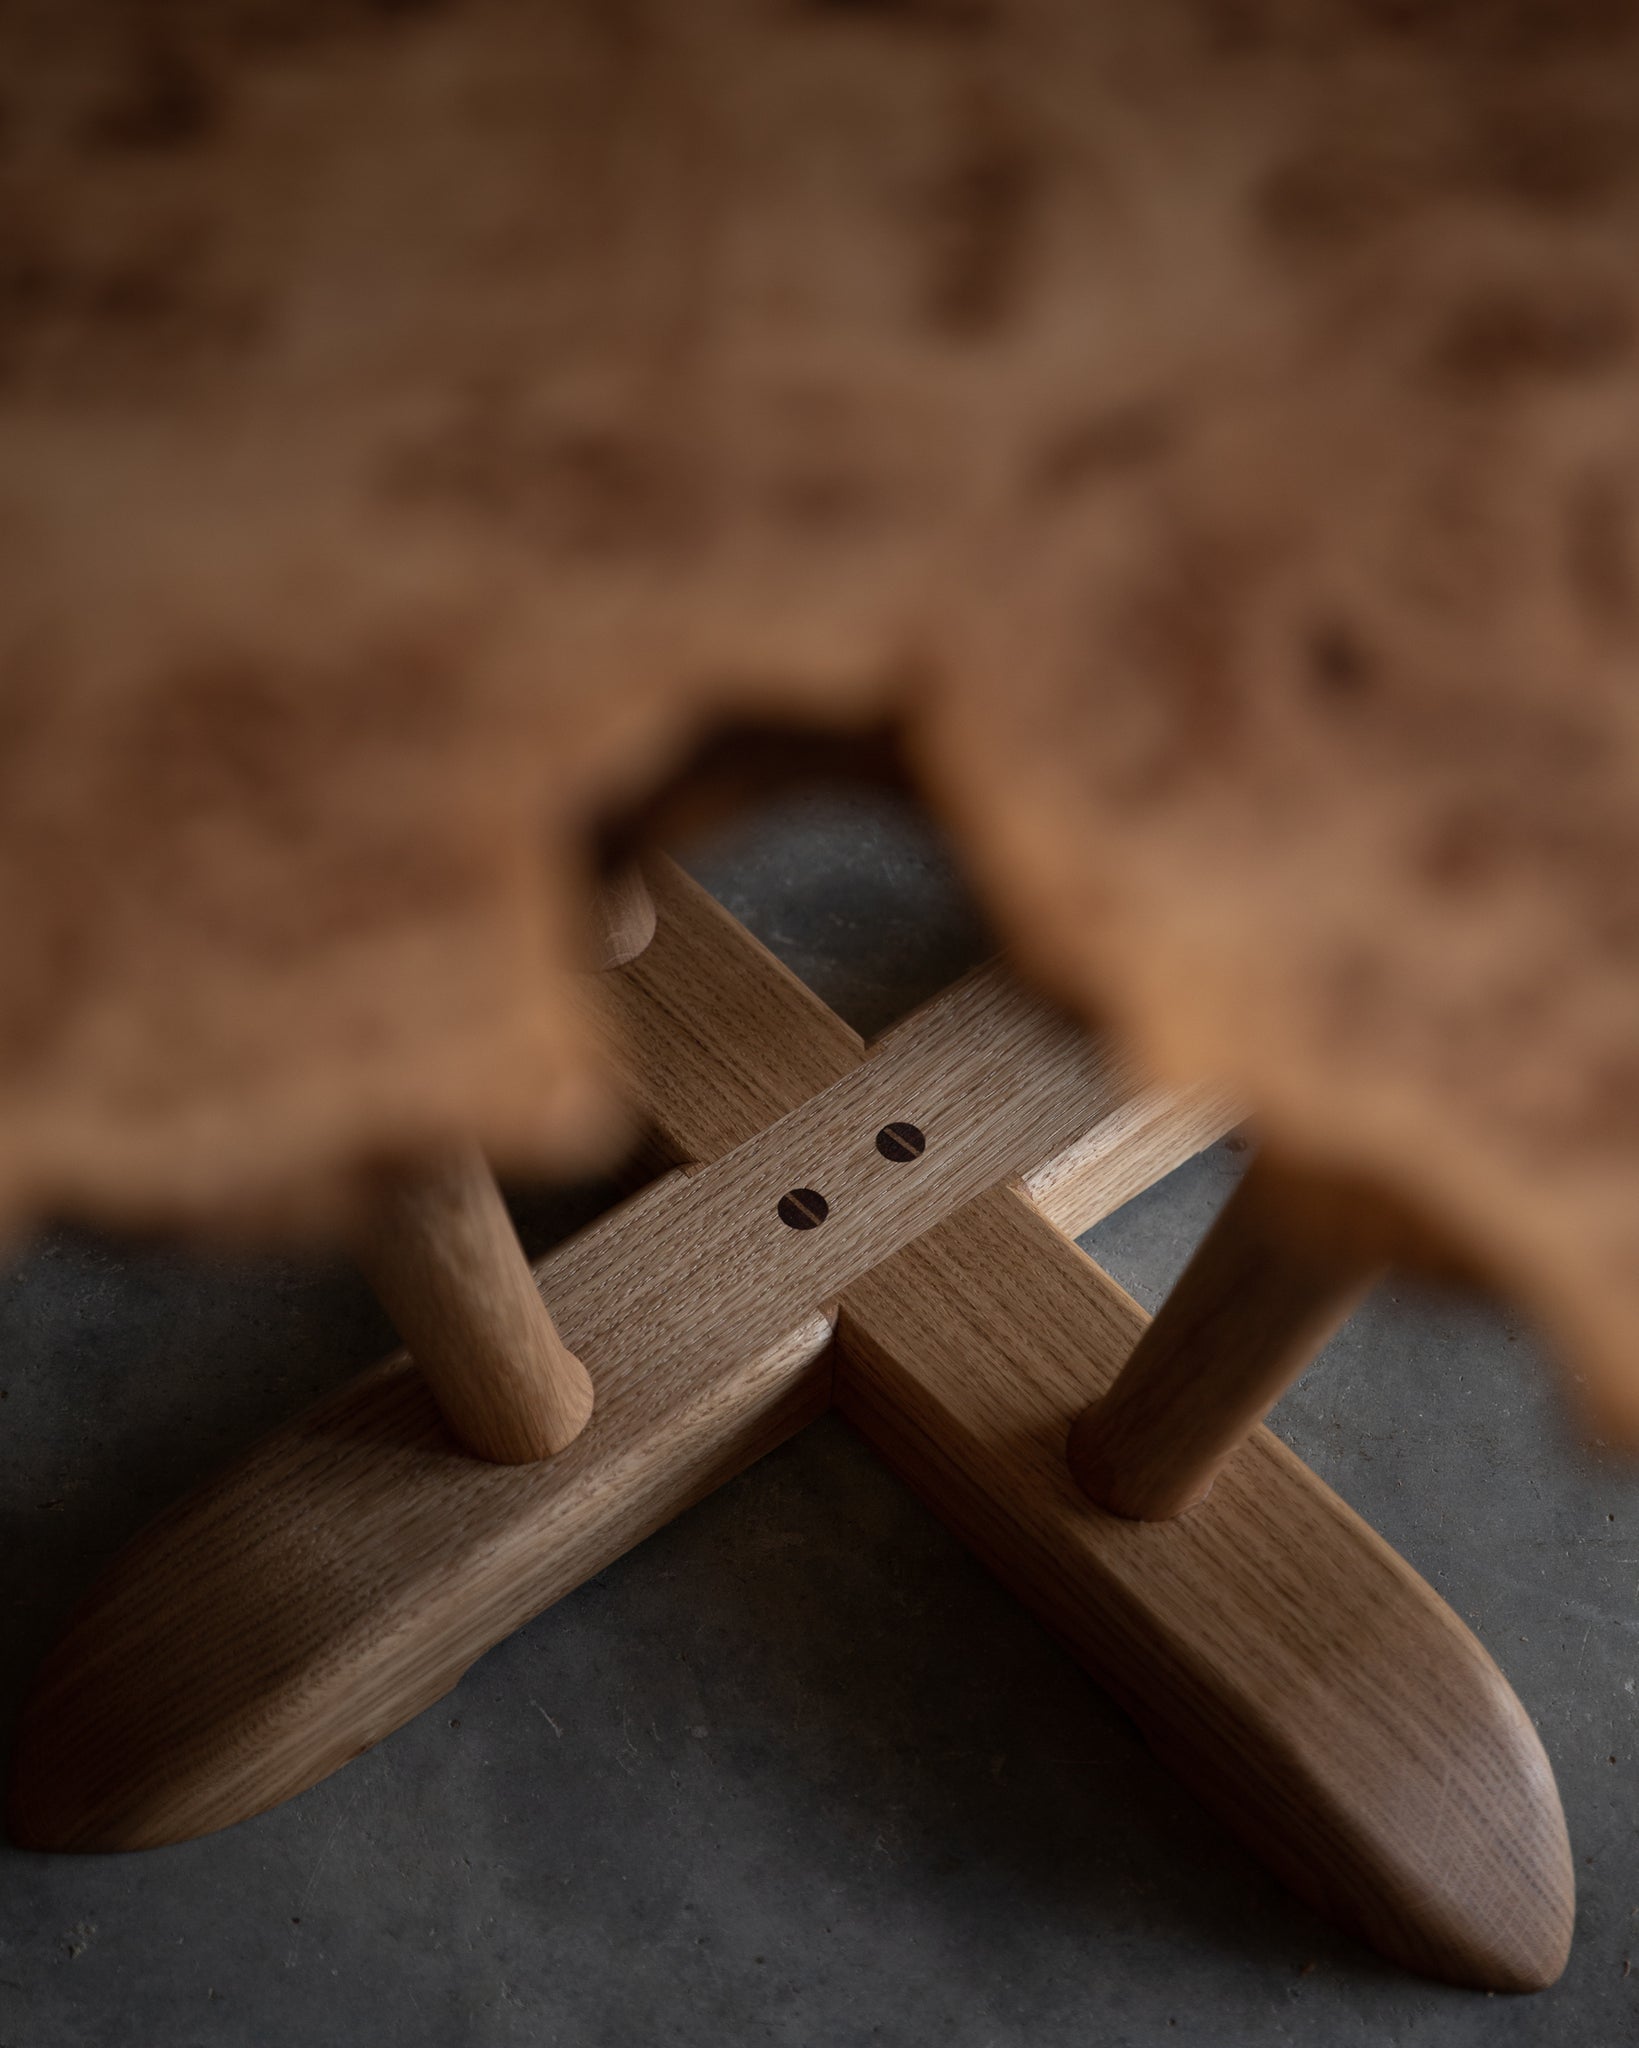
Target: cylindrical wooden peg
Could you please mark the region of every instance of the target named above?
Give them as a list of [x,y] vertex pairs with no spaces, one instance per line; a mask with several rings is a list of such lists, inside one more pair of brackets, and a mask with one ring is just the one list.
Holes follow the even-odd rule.
[[646,949],[656,930],[657,912],[638,862],[634,859],[603,882],[595,897],[592,918],[594,957],[597,968],[605,971],[628,964]]
[[1350,1313],[1372,1279],[1377,1257],[1337,1238],[1292,1229],[1292,1210],[1271,1189],[1270,1175],[1254,1163],[1103,1398],[1081,1413],[1071,1432],[1068,1457],[1079,1486],[1098,1506],[1143,1521],[1170,1518],[1204,1499],[1223,1464]]
[[492,1173],[476,1146],[383,1182],[374,1211],[355,1248],[360,1263],[435,1396],[453,1433],[474,1455],[498,1463],[525,1463],[553,1455],[574,1440],[591,1416],[594,1392],[585,1368],[562,1342],[537,1289]]

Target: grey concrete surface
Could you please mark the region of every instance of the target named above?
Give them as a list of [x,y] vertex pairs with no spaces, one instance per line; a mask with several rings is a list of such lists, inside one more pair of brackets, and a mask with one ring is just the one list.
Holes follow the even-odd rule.
[[[838,1422],[818,1425],[495,1650],[441,1706],[305,1797],[221,1836],[141,1857],[56,1858],[0,1849],[0,2048],[536,2047],[647,2048],[647,2044],[1139,2048],[1298,2041],[1357,2048],[1639,2042],[1639,1865],[1635,1797],[1639,1477],[1574,1448],[1553,1382],[1513,1314],[1390,1284],[1373,1298],[1278,1413],[1279,1430],[1453,1602],[1498,1657],[1542,1731],[1568,1810],[1582,1892],[1575,1955],[1560,1986],[1533,1999],[1488,1998],[1421,1983],[1380,1963],[1288,1897],[1175,1786],[1114,1707]],[[212,1465],[385,1347],[389,1333],[359,1284],[337,1266],[206,1259],[64,1234],[39,1243],[0,1276],[0,1679],[7,1718],[49,1633],[116,1542]],[[696,872],[862,1029],[876,1030],[985,950],[984,933],[936,847],[914,819],[881,801],[804,803],[696,853]],[[1242,1158],[1218,1147],[1099,1227],[1089,1246],[1146,1304],[1156,1303],[1232,1184]],[[525,1233],[540,1244],[598,1198],[520,1200]]]

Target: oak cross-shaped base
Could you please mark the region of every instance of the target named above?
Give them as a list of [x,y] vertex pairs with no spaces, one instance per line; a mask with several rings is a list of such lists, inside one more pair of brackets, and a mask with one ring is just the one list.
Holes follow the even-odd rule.
[[1572,1920],[1572,1869],[1556,1787],[1533,1728],[1489,1656],[1424,1582],[1266,1430],[1251,1434],[1192,1513],[1149,1525],[1103,1512],[1077,1488],[1065,1456],[1071,1421],[1109,1387],[1147,1322],[1139,1307],[1069,1240],[1217,1135],[1224,1107],[1136,1091],[1106,1051],[993,966],[957,984],[867,1048],[680,870],[656,867],[657,931],[643,952],[598,984],[625,1033],[659,1153],[678,1167],[541,1262],[536,1278],[556,1325],[596,1388],[591,1421],[569,1446],[537,1465],[489,1465],[461,1451],[408,1359],[390,1359],[278,1431],[131,1543],[76,1615],[40,1675],[21,1727],[10,1810],[17,1839],[44,1848],[156,1846],[225,1826],[305,1789],[439,1699],[484,1650],[833,1403],[1109,1687],[1181,1776],[1293,1887],[1395,1959],[1426,1973],[1489,1989],[1535,1989],[1562,1969]]

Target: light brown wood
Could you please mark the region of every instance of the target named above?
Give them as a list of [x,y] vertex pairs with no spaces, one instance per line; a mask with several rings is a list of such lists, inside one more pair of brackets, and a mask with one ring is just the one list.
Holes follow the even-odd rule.
[[1260,1161],[1244,1176],[1106,1395],[1077,1418],[1069,1439],[1069,1465],[1086,1496],[1111,1512],[1149,1521],[1181,1514],[1204,1499],[1226,1461],[1348,1315],[1371,1280],[1373,1263],[1348,1237],[1330,1242],[1292,1229],[1290,1211],[1271,1191],[1269,1171]]
[[479,1458],[505,1464],[529,1463],[562,1451],[584,1429],[593,1409],[593,1387],[584,1366],[559,1336],[520,1246],[494,1176],[475,1146],[381,1179],[369,1226],[355,1244],[355,1254],[428,1384],[455,1438]]
[[[1203,1128],[1203,1105],[1134,1107],[1123,1067],[995,968],[981,970],[890,1031],[870,1051],[676,871],[656,870],[659,930],[642,957],[594,989],[604,1016],[622,1019],[658,1143],[698,1168],[660,1181],[543,1261],[538,1278],[599,1391],[589,1429],[550,1463],[505,1470],[458,1455],[407,1360],[390,1361],[278,1433],[131,1545],[68,1628],[24,1709],[11,1801],[15,1835],[38,1846],[125,1847],[175,1840],[254,1812],[331,1770],[435,1699],[483,1648],[826,1405],[837,1373],[845,1412],[1109,1683],[1180,1769],[1287,1878],[1393,1956],[1453,1980],[1517,1989],[1555,1974],[1572,1912],[1568,1852],[1552,1777],[1525,1716],[1484,1652],[1431,1590],[1263,1431],[1253,1434],[1197,1516],[1152,1528],[1100,1513],[1076,1489],[1061,1454],[1066,1428],[1138,1340],[1143,1315],[1008,1184],[1044,1175],[1088,1210],[1172,1162]],[[824,1221],[800,1230],[781,1219],[781,1197],[800,1187],[825,1199]],[[1123,1165],[1123,1142],[1141,1147],[1146,1168]]]
[[645,870],[659,919],[654,940],[627,969],[582,987],[599,1029],[623,1050],[626,1086],[649,1126],[651,1155],[659,1166],[709,1161],[730,1150],[848,1072],[864,1054],[863,1040],[674,862],[656,858]]
[[1192,1516],[1152,1526],[1101,1513],[1080,1494],[1062,1458],[1070,1418],[1111,1383],[1147,1320],[1135,1302],[1011,1190],[990,1191],[864,1275],[845,1295],[838,1331],[837,1402],[843,1413],[1128,1708],[1160,1755],[1297,1891],[1408,1968],[1484,1989],[1530,1990],[1552,1981],[1563,1968],[1571,1931],[1575,1876],[1550,1767],[1529,1721],[1490,1657],[1435,1592],[1267,1430],[1256,1430],[1230,1460],[1212,1495]]
[[149,1847],[212,1831],[290,1797],[350,1760],[442,1696],[485,1650],[826,1408],[829,1398],[828,1320],[815,1314],[763,1347],[701,1348],[659,1362],[621,1310],[622,1281],[582,1247],[579,1259],[546,1268],[568,1331],[595,1365],[599,1400],[590,1425],[562,1454],[542,1463],[509,1467],[477,1461],[454,1450],[427,1388],[405,1356],[388,1361],[272,1436],[136,1539],[92,1593],[43,1669],[19,1727],[8,1826],[20,1845],[89,1851]]
[[1040,1212],[1069,1238],[1080,1237],[1113,1211],[1235,1128],[1241,1117],[1237,1105],[1221,1090],[1205,1087],[1173,1091],[1155,1087],[1139,1088],[1079,1139],[1022,1176],[1020,1186]]
[[[136,1538],[93,1590],[42,1669],[20,1724],[7,1816],[14,1840],[53,1849],[144,1848],[218,1829],[294,1794],[400,1726],[447,1690],[485,1649],[828,1406],[830,1314],[822,1307],[760,1347],[732,1315],[701,1317],[683,1354],[662,1354],[643,1322],[654,1293],[704,1275],[699,1246],[686,1238],[667,1253],[660,1218],[686,1182],[681,1174],[651,1186],[537,1268],[566,1339],[588,1363],[598,1395],[592,1423],[566,1451],[543,1464],[503,1469],[458,1454],[408,1357],[388,1361],[287,1425]],[[655,941],[634,964],[583,989],[606,1023],[624,1023],[633,1071],[656,1088],[655,1119],[676,1159],[717,1159],[858,1065],[861,1041],[682,871],[660,862],[651,878],[661,917]]]
[[592,939],[595,964],[603,972],[631,963],[643,952],[654,936],[657,918],[656,907],[639,862],[630,861],[605,880],[595,894],[592,912]]
[[568,1027],[589,846],[736,722],[829,742],[890,728],[1002,929],[1089,1018],[1113,1014],[1168,1079],[1221,1076],[1285,1144],[1397,1191],[1551,1326],[1609,1425],[1639,1441],[1639,733],[1630,681],[1639,626],[1633,479],[1638,470],[1639,8],[1617,5],[1341,4],[1314,27],[1294,0],[946,0],[674,6],[638,56],[599,6],[239,4],[280,34],[240,33],[234,8],[36,3],[0,7],[0,77],[29,80],[29,115],[6,126],[4,375],[0,382],[0,820],[0,1216],[311,1219],[371,1159],[420,1139],[429,1111],[523,1169],[585,1165],[594,1049]]

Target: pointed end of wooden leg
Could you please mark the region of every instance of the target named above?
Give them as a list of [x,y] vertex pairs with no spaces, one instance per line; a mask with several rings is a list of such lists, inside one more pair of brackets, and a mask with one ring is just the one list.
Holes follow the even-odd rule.
[[52,1853],[113,1853],[168,1846],[204,1830],[174,1821],[176,1784],[151,1768],[154,1762],[139,1732],[112,1725],[96,1710],[104,1689],[94,1677],[88,1686],[72,1671],[77,1644],[71,1636],[52,1654],[36,1679],[17,1728],[5,1805],[5,1830],[15,1848]]
[[1486,1881],[1475,1883],[1461,1836],[1453,1839],[1447,1865],[1451,1898],[1459,1902],[1430,1917],[1430,1925],[1440,1928],[1444,1939],[1429,1973],[1472,1988],[1503,1993],[1533,1993],[1553,1985],[1566,1969],[1574,1931],[1576,1900],[1574,1863],[1560,1798],[1549,1762],[1527,1718],[1510,1691],[1503,1716],[1516,1724],[1497,1744],[1509,1781],[1497,1782],[1493,1855],[1502,1850]]
[[1576,1901],[1573,1863],[1557,1787],[1532,1735],[1535,1757],[1517,1759],[1525,1768],[1512,1786],[1499,1785],[1497,1823],[1489,1841],[1467,1841],[1454,1829],[1442,1861],[1437,1843],[1432,1857],[1438,1886],[1428,1897],[1408,1899],[1404,1921],[1364,1929],[1384,1951],[1420,1973],[1467,1988],[1519,1995],[1543,1990],[1559,1980],[1568,1962],[1574,1928]]
[[1575,1901],[1573,1885],[1561,1908],[1537,1927],[1525,1930],[1518,1947],[1482,1979],[1473,1980],[1475,1988],[1515,1994],[1529,1994],[1547,1989],[1559,1980],[1568,1962],[1574,1926]]
[[[421,1601],[442,1611],[454,1637],[482,1601],[458,1602],[443,1583],[469,1553],[486,1493],[520,1483],[456,1452],[420,1379],[402,1359],[369,1373],[290,1424],[140,1531],[108,1565],[43,1659],[19,1715],[6,1795],[6,1828],[14,1844],[33,1850],[104,1853],[162,1847],[214,1832],[316,1783],[446,1692],[485,1644],[418,1642],[407,1623]],[[434,1496],[417,1509],[418,1478]]]
[[7,1838],[16,1849],[60,1853],[105,1845],[84,1840],[72,1799],[65,1805],[58,1795],[50,1762],[39,1757],[36,1743],[26,1718],[18,1732],[5,1799],[4,1821]]
[[105,1853],[163,1845],[169,1837],[148,1835],[136,1818],[128,1828],[99,1821],[88,1808],[83,1785],[71,1765],[65,1773],[58,1758],[37,1753],[35,1746],[20,1737],[5,1809],[5,1831],[14,1848],[51,1853]]
[[1328,1714],[1317,1710],[1310,1730],[1285,1744],[1276,1771],[1248,1745],[1238,1773],[1221,1751],[1207,1759],[1195,1735],[1141,1710],[1140,1725],[1161,1758],[1299,1894],[1392,1960],[1422,1976],[1487,1993],[1530,1993],[1552,1985],[1566,1968],[1576,1915],[1574,1865],[1557,1784],[1535,1729],[1496,1667],[1452,1615],[1423,1642],[1424,1666],[1398,1680],[1428,1692],[1442,1714],[1396,1715],[1396,1671],[1344,1666],[1343,1685],[1358,1697],[1345,1711],[1356,1732],[1353,1749],[1339,1748],[1336,1731],[1320,1733]]
[[1568,1864],[1562,1878],[1556,1873],[1535,1872],[1534,1896],[1524,1909],[1504,1923],[1449,1919],[1434,1944],[1428,1942],[1425,1929],[1419,1939],[1397,1946],[1392,1938],[1378,1938],[1377,1946],[1418,1973],[1468,1989],[1505,1994],[1531,1994],[1553,1986],[1566,1969],[1574,1930],[1575,1888]]

